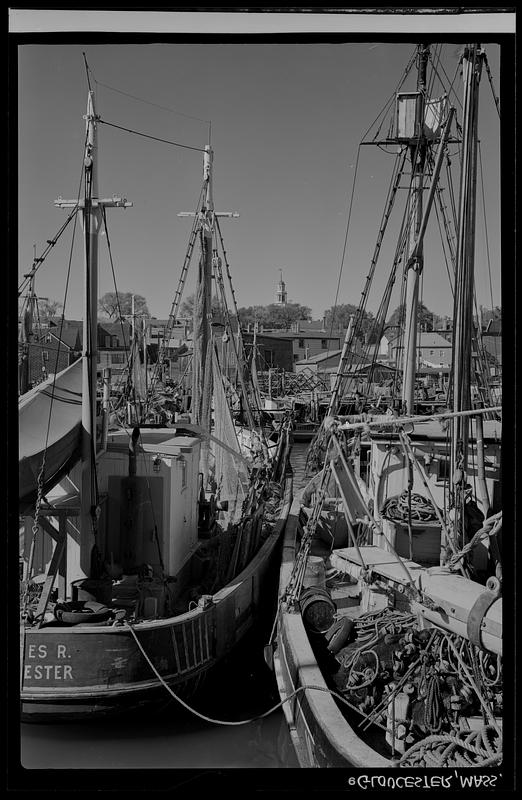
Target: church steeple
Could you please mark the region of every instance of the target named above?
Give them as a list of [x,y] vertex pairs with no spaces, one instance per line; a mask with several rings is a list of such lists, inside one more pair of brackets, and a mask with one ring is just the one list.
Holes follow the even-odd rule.
[[280,268],[280,280],[278,284],[276,296],[276,304],[279,305],[283,305],[283,306],[287,304],[287,295],[285,282],[283,280],[282,270]]

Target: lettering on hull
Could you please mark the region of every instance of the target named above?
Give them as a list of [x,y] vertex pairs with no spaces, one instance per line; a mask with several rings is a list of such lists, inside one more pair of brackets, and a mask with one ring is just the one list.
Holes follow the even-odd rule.
[[24,665],[24,681],[73,681],[73,667],[66,663],[41,663],[49,661],[66,661],[71,658],[66,646],[59,643],[51,645],[30,643],[26,649],[26,662]]

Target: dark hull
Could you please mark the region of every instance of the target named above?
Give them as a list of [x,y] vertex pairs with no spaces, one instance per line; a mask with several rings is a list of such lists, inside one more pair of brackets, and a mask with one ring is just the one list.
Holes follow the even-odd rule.
[[268,601],[266,589],[278,561],[282,533],[291,502],[292,482],[286,479],[283,505],[274,528],[254,558],[240,574],[213,596],[213,603],[205,609],[196,609],[175,617],[140,622],[131,627],[123,625],[26,628],[21,637],[21,656],[24,672],[21,700],[22,722],[47,721],[110,716],[172,700],[165,684],[180,698],[189,698],[196,691],[205,675],[238,645],[244,636],[259,619]]

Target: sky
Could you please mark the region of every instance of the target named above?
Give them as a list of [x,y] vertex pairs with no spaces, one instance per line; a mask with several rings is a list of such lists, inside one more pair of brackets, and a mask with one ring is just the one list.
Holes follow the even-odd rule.
[[[31,269],[35,247],[38,256],[66,218],[66,212],[53,206],[56,197],[73,198],[77,195],[82,166],[87,86],[83,52],[89,65],[97,110],[101,120],[186,146],[181,148],[128,133],[104,124],[98,124],[99,196],[124,195],[134,207],[108,210],[108,229],[118,291],[143,294],[153,317],[168,317],[187,248],[191,221],[176,215],[195,209],[202,181],[202,152],[210,137],[214,155],[214,197],[216,211],[238,212],[240,218],[220,221],[238,307],[273,303],[281,269],[290,301],[310,307],[315,320],[336,302],[358,304],[376,242],[395,156],[374,146],[359,147],[362,138],[394,92],[420,37],[405,41],[384,42],[368,33],[364,41],[294,42],[195,43],[163,41],[159,34],[154,44],[69,42],[18,45],[18,160],[19,276]],[[486,73],[482,74],[480,108],[481,172],[478,183],[476,266],[477,302],[486,306],[500,305],[500,123]],[[78,229],[67,283],[72,231],[71,225],[36,274],[37,295],[66,303],[66,318],[82,318],[82,254]],[[451,294],[438,231],[436,227],[426,237],[422,301],[437,314],[451,314]],[[376,313],[389,272],[395,242],[392,237],[384,248],[367,308]],[[99,296],[115,289],[105,237],[99,241]],[[500,93],[500,47],[482,35],[495,90]],[[456,72],[461,45],[450,37],[442,49],[442,62],[451,82]],[[184,297],[193,291],[196,262],[192,261]],[[389,311],[399,304],[400,280]],[[462,90],[458,73],[454,86],[460,101]]]

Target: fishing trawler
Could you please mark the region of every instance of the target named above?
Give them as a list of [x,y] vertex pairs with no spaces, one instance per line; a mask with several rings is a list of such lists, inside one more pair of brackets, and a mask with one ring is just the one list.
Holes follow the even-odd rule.
[[99,198],[97,183],[97,130],[102,121],[95,111],[94,94],[89,87],[83,174],[83,199],[67,201],[60,198],[57,205],[81,216],[85,241],[85,287],[82,359],[22,397],[20,404],[19,507],[25,521],[24,568],[21,585],[20,655],[21,659],[20,699],[23,722],[94,718],[192,697],[209,671],[237,645],[271,603],[266,591],[291,501],[292,481],[288,470],[289,438],[284,425],[272,447],[242,448],[231,416],[210,317],[211,281],[221,266],[215,239],[217,223],[212,197],[212,149],[205,147],[203,186],[191,236],[190,250],[200,246],[194,340],[191,414],[179,425],[145,425],[139,412],[136,425],[109,429],[110,397],[107,384],[103,402],[103,425],[96,426],[97,350],[96,334],[98,233],[106,227],[106,209],[131,206],[123,197]]
[[[488,402],[487,388],[481,387],[473,404],[471,386],[479,334],[474,327],[472,311],[478,132],[478,89],[486,52],[478,45],[465,45],[461,63],[464,86],[461,125],[453,132],[454,111],[446,97],[434,104],[426,88],[433,85],[427,69],[441,54],[424,44],[416,48],[417,91],[396,93],[394,134],[385,141],[396,148],[399,165],[387,203],[372,265],[372,273],[406,158],[411,156],[410,194],[393,271],[402,260],[406,299],[402,399],[396,412],[345,417],[338,415],[338,402],[346,382],[349,347],[343,353],[329,410],[314,445],[317,471],[310,484],[295,497],[285,531],[277,622],[265,654],[274,669],[290,734],[301,767],[413,768],[498,766],[502,761],[502,694],[501,408]],[[461,145],[460,209],[455,221],[453,347],[451,390],[445,412],[422,416],[415,413],[416,313],[423,262],[423,241],[431,206],[441,198],[440,170],[450,141]],[[376,316],[384,321],[387,308]]]

